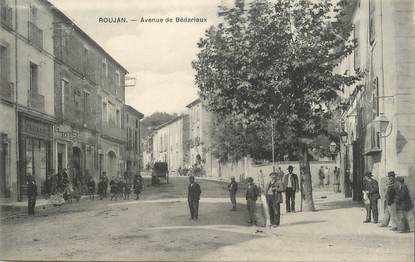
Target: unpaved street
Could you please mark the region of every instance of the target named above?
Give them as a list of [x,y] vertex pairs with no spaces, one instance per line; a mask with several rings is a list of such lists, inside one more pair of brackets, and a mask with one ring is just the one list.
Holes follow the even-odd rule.
[[[200,208],[200,221],[189,220],[186,199],[187,178],[172,178],[170,184],[157,187],[146,187],[142,199],[138,200],[98,201],[83,200],[79,203],[40,211],[35,218],[29,218],[24,215],[16,218],[3,220],[1,226],[1,244],[0,255],[2,259],[57,260],[161,260],[172,259],[181,261],[186,260],[284,260],[346,261],[368,260],[379,261],[413,261],[413,234],[397,234],[370,224],[362,224],[363,214],[362,208],[330,195],[327,200],[319,200],[319,192],[316,192],[316,201],[321,211],[310,213],[283,214],[282,219],[282,227],[275,229],[268,229],[260,227],[248,227],[246,223],[246,211],[241,199],[236,212],[229,212],[230,205],[227,198],[226,184],[208,181],[200,181],[203,193]],[[244,194],[242,185],[240,195]]]

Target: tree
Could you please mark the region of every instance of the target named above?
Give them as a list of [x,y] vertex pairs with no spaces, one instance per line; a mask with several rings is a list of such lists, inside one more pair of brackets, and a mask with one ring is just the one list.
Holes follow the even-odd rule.
[[144,118],[141,122],[141,129],[142,137],[147,137],[150,133],[152,128],[154,128],[163,124],[177,117],[177,113],[171,114],[164,112],[156,112]]
[[246,10],[244,0],[237,0],[232,8],[219,7],[223,22],[208,29],[198,44],[199,52],[192,66],[196,71],[195,79],[201,98],[206,102],[208,109],[224,119],[228,117],[241,124],[242,133],[249,134],[249,126],[273,120],[276,128],[275,136],[278,146],[296,148],[300,153],[302,166],[305,176],[304,192],[305,196],[305,210],[314,210],[309,163],[309,146],[316,137],[327,132],[325,123],[331,116],[330,106],[334,103],[345,86],[356,84],[361,75],[338,74],[335,70],[342,58],[350,54],[355,46],[354,41],[348,41],[352,28],[351,24],[343,18],[347,9],[346,1],[342,1],[333,6],[332,1],[280,0],[273,2],[266,0],[254,0]]

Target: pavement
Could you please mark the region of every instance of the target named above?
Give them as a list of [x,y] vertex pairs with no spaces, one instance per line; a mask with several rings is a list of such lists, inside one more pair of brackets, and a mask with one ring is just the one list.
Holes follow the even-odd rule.
[[248,226],[246,209],[243,198],[244,190],[242,184],[238,197],[237,211],[231,212],[225,184],[219,182],[197,179],[202,187],[199,221],[189,220],[186,196],[187,178],[172,178],[170,184],[163,184],[157,187],[146,186],[140,200],[98,201],[82,200],[78,203],[55,208],[40,209],[35,217],[29,217],[25,214],[2,220],[0,224],[0,260],[121,260],[126,261],[149,260],[202,261],[368,261],[414,261],[414,234],[398,234],[374,224],[363,224],[364,210],[361,205],[332,192],[326,191],[316,191],[313,195],[318,212],[285,213],[283,208],[280,228],[271,228]]

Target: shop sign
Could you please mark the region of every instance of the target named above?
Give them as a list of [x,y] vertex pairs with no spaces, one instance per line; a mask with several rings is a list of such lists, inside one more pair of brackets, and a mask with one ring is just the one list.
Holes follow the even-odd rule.
[[29,118],[21,118],[21,121],[20,130],[22,133],[30,135],[41,138],[46,138],[48,139],[52,137],[51,130],[51,126],[48,124],[33,120]]
[[60,138],[73,141],[79,138],[79,132],[75,130],[74,130],[70,127],[63,126],[59,126],[55,128],[55,134],[57,138]]

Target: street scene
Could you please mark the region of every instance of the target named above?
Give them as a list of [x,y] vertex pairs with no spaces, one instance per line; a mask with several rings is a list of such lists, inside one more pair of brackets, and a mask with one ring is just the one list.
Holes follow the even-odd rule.
[[120,0],[0,0],[0,260],[75,261],[414,261],[415,139],[415,4],[413,0],[151,0]]

